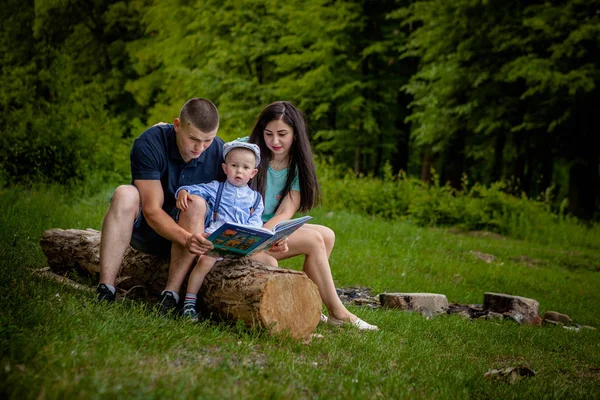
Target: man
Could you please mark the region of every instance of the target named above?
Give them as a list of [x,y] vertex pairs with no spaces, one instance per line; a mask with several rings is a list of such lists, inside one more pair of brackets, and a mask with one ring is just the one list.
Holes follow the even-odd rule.
[[219,125],[219,116],[215,105],[207,99],[195,98],[185,103],[173,124],[164,124],[151,127],[134,141],[130,155],[133,185],[120,185],[115,191],[103,222],[100,247],[100,283],[97,289],[98,300],[115,301],[115,281],[119,272],[125,250],[130,245],[141,252],[170,256],[169,272],[166,288],[160,295],[160,313],[167,313],[175,308],[179,300],[179,291],[188,271],[197,255],[201,255],[212,248],[212,244],[201,234],[204,222],[203,217],[206,211],[204,202],[196,202],[187,210],[179,214],[175,204],[175,192],[180,186],[209,182],[215,180],[225,180],[221,166],[223,159],[222,155],[223,141],[216,136]]

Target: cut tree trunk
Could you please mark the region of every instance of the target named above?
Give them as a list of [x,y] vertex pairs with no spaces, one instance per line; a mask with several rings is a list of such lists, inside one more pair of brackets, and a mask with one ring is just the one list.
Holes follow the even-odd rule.
[[[241,320],[251,327],[261,327],[272,333],[288,332],[294,338],[304,338],[313,333],[319,321],[321,310],[321,299],[316,286],[303,272],[270,266],[245,258],[219,261],[206,277],[199,296],[205,311],[224,320]],[[40,244],[47,258],[50,269],[55,273],[64,274],[74,271],[78,274],[97,276],[99,272],[99,254],[100,232],[91,229],[81,230],[50,229],[43,233]],[[129,247],[125,253],[117,284],[122,289],[130,291],[147,298],[157,294],[165,287],[168,273],[168,259],[143,253]]]

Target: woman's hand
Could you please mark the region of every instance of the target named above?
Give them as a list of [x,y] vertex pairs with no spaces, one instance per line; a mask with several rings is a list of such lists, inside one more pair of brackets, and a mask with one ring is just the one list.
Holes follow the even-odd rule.
[[280,240],[276,242],[270,247],[269,251],[274,252],[286,252],[289,250],[288,245],[288,239],[287,237],[285,238]]
[[176,207],[180,210],[185,211],[187,211],[188,207],[188,201],[193,201],[193,197],[184,189],[180,191],[179,191],[177,195]]

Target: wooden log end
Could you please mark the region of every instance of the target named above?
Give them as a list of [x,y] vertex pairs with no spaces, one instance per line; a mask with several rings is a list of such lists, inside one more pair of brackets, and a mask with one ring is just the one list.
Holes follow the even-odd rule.
[[303,274],[279,274],[270,279],[265,285],[260,303],[259,314],[261,325],[271,333],[288,333],[295,338],[305,338],[311,336],[320,320],[321,308],[321,299],[316,285]]

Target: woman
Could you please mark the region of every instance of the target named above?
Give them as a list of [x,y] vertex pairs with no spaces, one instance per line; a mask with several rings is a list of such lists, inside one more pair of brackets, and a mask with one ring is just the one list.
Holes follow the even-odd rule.
[[[265,206],[262,219],[266,228],[272,229],[278,222],[291,219],[296,212],[306,212],[313,208],[319,201],[320,192],[303,114],[292,103],[280,101],[268,105],[261,113],[247,141],[259,145],[261,152],[261,160],[258,173],[253,183],[255,189],[263,195]],[[305,255],[303,270],[306,274],[318,287],[320,295],[329,313],[329,318],[322,316],[322,319],[333,325],[351,324],[362,330],[379,330],[376,326],[367,323],[348,311],[339,298],[335,288],[328,259],[334,246],[335,236],[331,229],[318,225],[306,224],[288,238],[261,255],[261,261],[267,264],[277,265],[277,261],[300,255]]]

